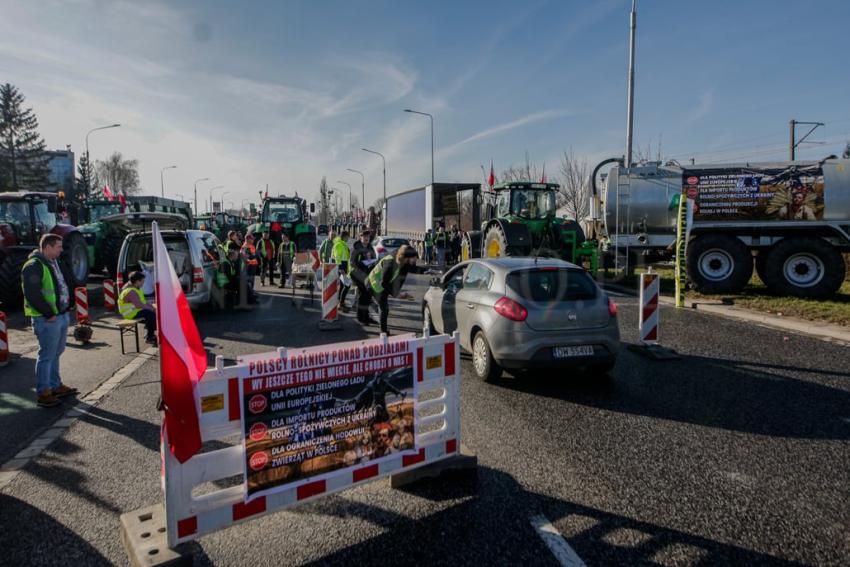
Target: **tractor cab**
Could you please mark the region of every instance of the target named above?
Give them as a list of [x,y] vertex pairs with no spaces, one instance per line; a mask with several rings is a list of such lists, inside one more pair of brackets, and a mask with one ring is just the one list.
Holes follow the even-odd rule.
[[252,231],[260,233],[268,229],[272,240],[276,245],[280,243],[283,233],[287,234],[291,241],[295,242],[297,250],[301,251],[315,249],[316,245],[316,229],[308,220],[307,205],[305,200],[299,197],[270,197],[263,200],[263,208],[259,220]]
[[496,194],[496,216],[502,218],[514,217],[528,221],[553,219],[557,210],[556,192],[560,185],[556,184],[521,182],[502,183],[494,187]]
[[122,209],[119,201],[99,200],[97,201],[90,201],[88,205],[89,207],[89,223],[94,223],[99,221],[104,217],[122,213]]

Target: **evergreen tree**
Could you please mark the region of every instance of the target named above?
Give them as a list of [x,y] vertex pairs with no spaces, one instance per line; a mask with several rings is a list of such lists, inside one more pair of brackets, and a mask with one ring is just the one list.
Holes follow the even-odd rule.
[[25,98],[13,85],[7,83],[0,86],[0,191],[35,190],[44,190],[48,188],[50,171],[46,157],[44,140],[37,132],[38,122],[32,108],[23,109]]
[[89,163],[87,155],[83,155],[79,161],[77,170],[76,189],[76,199],[82,202],[98,199],[102,196],[95,174]]

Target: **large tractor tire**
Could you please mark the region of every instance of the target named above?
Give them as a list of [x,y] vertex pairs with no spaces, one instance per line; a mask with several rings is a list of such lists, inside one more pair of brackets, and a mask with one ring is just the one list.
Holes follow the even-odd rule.
[[73,282],[68,282],[69,287],[85,286],[87,282],[89,273],[88,253],[87,246],[84,239],[80,233],[73,232],[64,238],[63,247],[63,252],[60,260],[64,262],[68,270],[72,277]]
[[711,294],[736,293],[748,283],[752,275],[754,262],[750,251],[741,240],[733,236],[718,234],[706,234],[698,237],[688,247],[686,263],[688,277],[700,293]]
[[316,242],[316,237],[315,233],[312,234],[308,233],[304,233],[296,236],[295,242],[296,246],[296,250],[300,252],[317,249]]
[[461,245],[461,260],[466,261],[472,259],[481,257],[481,239],[482,235],[480,231],[469,231],[463,234]]
[[[530,256],[531,251],[530,246],[518,245],[510,242],[500,224],[494,223],[487,229],[482,250],[482,257]],[[528,241],[530,244],[530,237]]]
[[30,253],[24,252],[10,252],[0,264],[0,305],[4,311],[10,311],[20,309],[23,304],[23,295],[21,277],[22,268]]
[[794,237],[781,240],[769,250],[764,261],[764,283],[777,294],[817,299],[824,298],[837,292],[845,279],[846,267],[843,257],[837,249],[821,238],[813,237]]
[[117,274],[117,267],[121,248],[124,240],[123,236],[108,236],[103,239],[101,257],[109,277],[115,279]]

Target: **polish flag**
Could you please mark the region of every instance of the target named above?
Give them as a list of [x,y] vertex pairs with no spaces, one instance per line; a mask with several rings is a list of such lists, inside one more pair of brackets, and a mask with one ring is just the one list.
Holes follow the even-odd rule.
[[492,189],[496,181],[494,172],[493,163],[491,159],[491,164],[490,173],[488,179],[488,183],[492,191]]
[[114,195],[111,191],[108,185],[104,185],[103,190],[103,194],[106,199],[110,201],[114,199]]
[[125,197],[123,193],[118,193],[118,197],[122,212],[126,210],[127,205]]
[[156,300],[160,358],[161,392],[165,413],[165,426],[171,451],[177,460],[182,463],[192,457],[201,447],[197,385],[207,368],[207,357],[190,309],[159,230],[158,223],[154,222],[152,228],[154,251]]

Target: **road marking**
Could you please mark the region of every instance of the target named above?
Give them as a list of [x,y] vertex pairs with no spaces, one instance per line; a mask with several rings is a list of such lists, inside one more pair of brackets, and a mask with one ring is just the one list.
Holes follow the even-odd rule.
[[568,567],[585,567],[585,563],[581,559],[569,545],[560,533],[544,515],[538,514],[530,518],[530,522],[538,534],[553,554],[558,562],[563,566]]
[[99,403],[104,396],[121,383],[125,379],[134,373],[146,362],[154,357],[159,350],[155,347],[150,347],[137,355],[129,362],[104,381],[94,390],[78,400],[76,404],[66,411],[63,417],[51,424],[49,429],[36,438],[26,447],[7,462],[0,464],[0,491],[10,484],[24,466],[37,457],[56,439],[82,415],[89,413],[91,409]]

